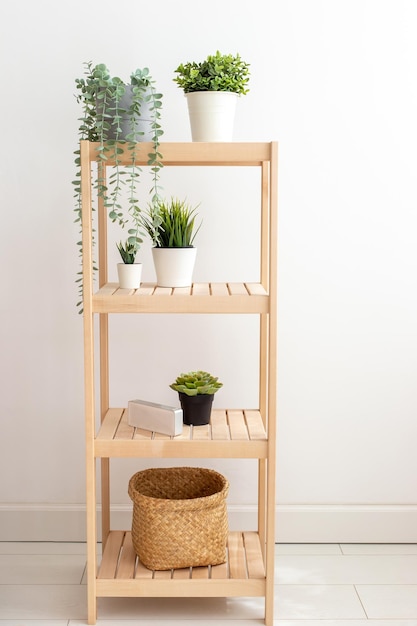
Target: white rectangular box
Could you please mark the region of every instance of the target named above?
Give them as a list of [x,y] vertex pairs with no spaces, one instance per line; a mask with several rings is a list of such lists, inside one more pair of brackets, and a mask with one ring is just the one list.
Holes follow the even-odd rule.
[[182,409],[155,403],[139,400],[133,400],[128,402],[128,424],[135,427],[168,435],[176,436],[182,433],[183,417],[183,413]]

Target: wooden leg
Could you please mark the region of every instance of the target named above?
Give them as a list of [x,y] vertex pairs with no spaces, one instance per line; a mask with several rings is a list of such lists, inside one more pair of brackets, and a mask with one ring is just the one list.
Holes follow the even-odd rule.
[[88,624],[95,624],[97,616],[96,585],[97,560],[96,549],[97,542],[96,527],[96,498],[95,461],[92,457],[87,460],[87,494],[86,498],[87,504],[87,588],[88,610]]

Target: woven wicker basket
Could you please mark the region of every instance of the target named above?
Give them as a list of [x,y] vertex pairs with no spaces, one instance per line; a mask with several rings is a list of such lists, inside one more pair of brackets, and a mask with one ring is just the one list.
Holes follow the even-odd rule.
[[147,568],[155,570],[164,570],[194,566],[216,565],[225,562],[228,527],[226,500],[229,485],[227,480],[221,474],[209,469],[186,467],[148,469],[137,473],[129,481],[129,495],[133,502],[132,540],[135,551],[141,561]]

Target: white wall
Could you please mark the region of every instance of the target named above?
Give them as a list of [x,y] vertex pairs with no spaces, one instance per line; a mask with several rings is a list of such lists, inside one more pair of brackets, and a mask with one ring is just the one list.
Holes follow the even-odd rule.
[[[416,541],[417,423],[416,249],[417,89],[415,77],[417,5],[413,0],[212,0],[208,8],[192,0],[162,1],[151,3],[73,0],[66,3],[24,0],[2,6],[0,24],[2,94],[0,167],[2,200],[1,255],[1,336],[0,539],[71,539],[83,537],[84,471],[82,355],[82,323],[75,309],[77,294],[74,279],[78,264],[71,183],[78,128],[74,78],[81,76],[83,61],[105,62],[113,72],[125,77],[136,67],[149,66],[164,97],[163,122],[167,141],[190,140],[184,96],[172,81],[174,68],[182,61],[201,59],[213,51],[238,52],[252,65],[251,93],[239,101],[235,140],[280,140],[279,457],[277,483],[279,541]],[[127,317],[114,320],[114,356],[119,372],[128,373],[124,383],[119,375],[112,389],[112,401],[123,404],[134,396],[173,402],[167,385],[178,371],[195,365],[217,372],[226,384],[218,403],[252,403],[255,366],[246,366],[256,342],[256,321],[247,320],[248,349],[243,350],[230,318],[213,323],[206,319],[144,319],[142,327]],[[250,234],[250,196],[245,189],[229,194],[229,179],[221,177],[214,190],[198,179],[173,180],[167,176],[163,183],[167,193],[182,193],[201,204],[205,225],[199,237],[198,277],[208,278],[205,263],[214,256],[216,272],[230,255],[238,260],[229,271],[246,272],[257,259],[257,251],[246,239],[229,254],[224,245],[234,238],[234,220],[230,217],[227,235],[212,243],[227,212],[240,211]],[[232,480],[230,502],[234,520],[251,518],[255,502],[255,466],[248,461],[240,472],[231,461],[212,464]],[[119,515],[126,518],[128,477],[143,465],[133,461],[115,461],[113,497]],[[175,353],[171,335],[182,333],[204,338],[201,349],[188,348]],[[173,347],[142,360],[160,340]],[[225,357],[218,351],[226,336],[231,345]]]

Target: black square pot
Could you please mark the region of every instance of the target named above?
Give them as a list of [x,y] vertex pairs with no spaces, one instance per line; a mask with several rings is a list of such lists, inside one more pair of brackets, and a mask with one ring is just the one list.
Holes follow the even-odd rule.
[[186,425],[204,425],[209,423],[210,419],[214,394],[204,394],[193,396],[189,396],[179,391],[179,397],[183,414],[183,423]]

